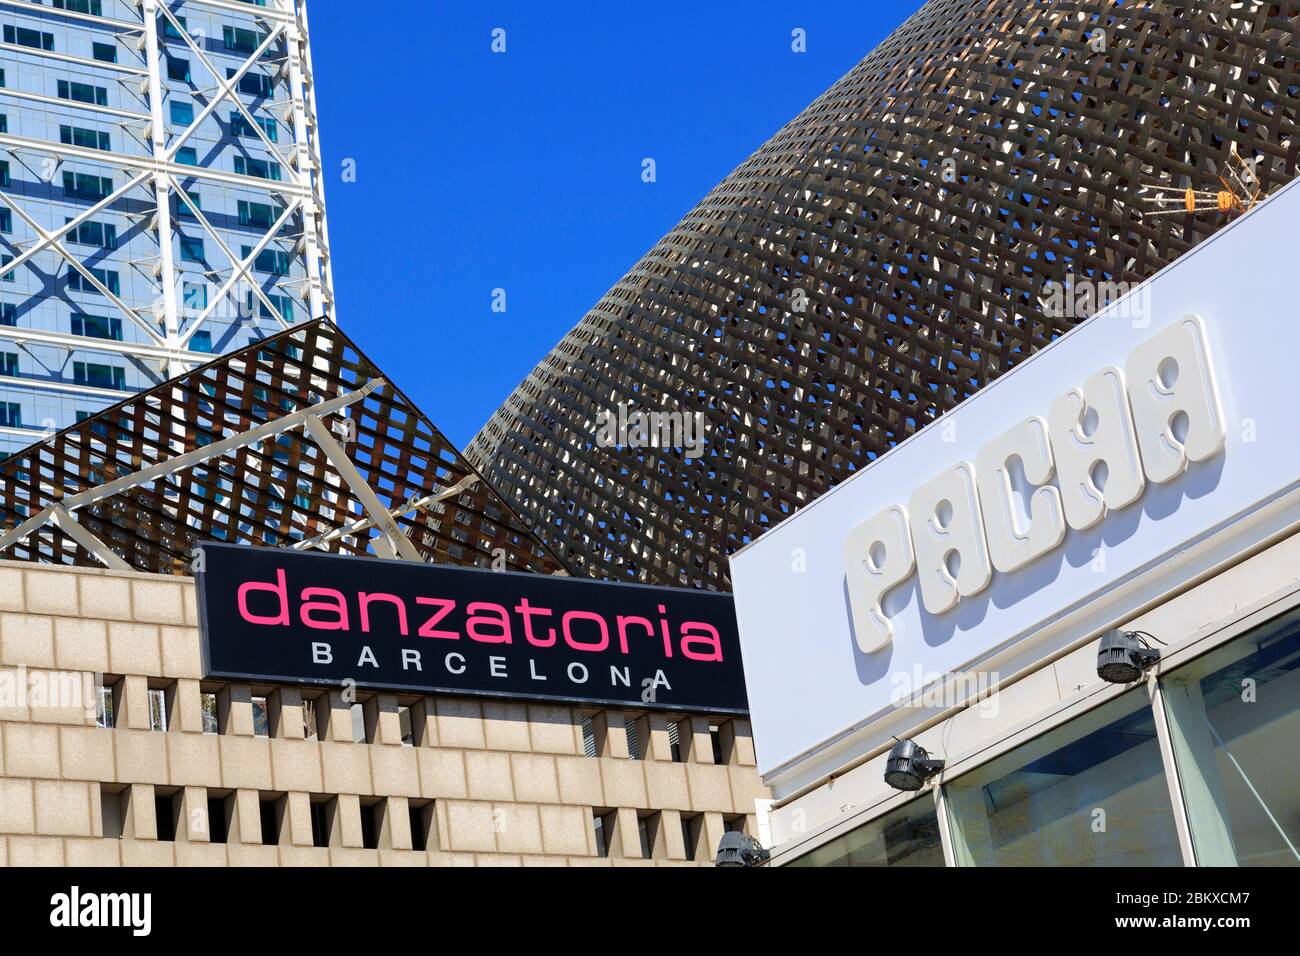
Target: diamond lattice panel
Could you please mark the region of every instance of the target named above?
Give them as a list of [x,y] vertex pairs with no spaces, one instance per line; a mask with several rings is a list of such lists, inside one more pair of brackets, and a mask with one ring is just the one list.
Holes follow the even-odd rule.
[[[1070,2],[1065,0],[933,0],[718,186],[617,284],[516,390],[470,445],[467,455],[578,573],[657,583],[729,588],[727,556],[1063,333],[1077,320],[1048,313],[1049,282],[1140,282],[1227,222],[1223,213],[1144,216],[1152,185],[1219,189],[1235,146],[1267,193],[1295,176],[1300,81],[1293,3]],[[598,442],[597,417],[622,401],[635,409],[704,414],[705,453],[692,462],[679,450],[604,447]],[[744,95],[760,95],[742,76]]]
[[[443,498],[395,519],[400,530],[429,562],[463,565],[504,567],[550,573],[565,570],[435,427],[329,322],[315,321],[269,338],[114,406],[0,463],[0,532],[14,528],[54,504],[324,402],[371,388],[361,399],[322,419],[386,510],[441,494]],[[323,551],[373,553],[376,529],[354,527],[367,516],[333,463],[301,425],[153,477],[151,481],[92,500],[74,511],[77,521],[136,569],[160,573],[188,573],[191,551],[199,540],[214,540],[290,548],[318,540]],[[100,562],[58,528],[47,524],[8,549],[2,557],[63,564],[96,565]]]

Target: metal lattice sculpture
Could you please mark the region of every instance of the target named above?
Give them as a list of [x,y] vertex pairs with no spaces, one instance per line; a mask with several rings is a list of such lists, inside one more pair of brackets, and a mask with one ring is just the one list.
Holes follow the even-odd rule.
[[276,335],[131,398],[0,462],[0,557],[59,564],[98,565],[163,573],[188,573],[195,544],[203,539],[447,563],[552,573],[568,573],[424,415],[334,326],[320,319]]
[[[1140,193],[1152,183],[1198,189],[1218,185],[1236,147],[1265,194],[1296,175],[1300,83],[1294,3],[1025,0],[932,0],[725,180],[623,278],[527,378],[472,442],[467,455],[578,573],[657,583],[729,588],[727,556],[1060,335],[1077,320],[1044,306],[1051,284],[1140,282],[1214,232],[1226,219],[1196,214],[1144,217]],[[618,403],[704,414],[704,455],[693,461],[674,449],[610,447],[598,441],[597,418]]]

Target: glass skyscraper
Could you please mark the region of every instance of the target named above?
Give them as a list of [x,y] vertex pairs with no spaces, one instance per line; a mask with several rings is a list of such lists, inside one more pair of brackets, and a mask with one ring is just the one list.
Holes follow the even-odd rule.
[[309,318],[334,317],[305,0],[0,0],[0,408],[0,457],[207,359]]

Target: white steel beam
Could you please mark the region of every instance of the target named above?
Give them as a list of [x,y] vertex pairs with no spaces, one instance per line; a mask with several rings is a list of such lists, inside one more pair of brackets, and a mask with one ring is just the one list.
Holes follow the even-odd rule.
[[[66,235],[83,222],[88,220],[124,196],[133,189],[143,184],[149,177],[150,173],[141,173],[116,190],[63,225],[62,232],[45,233],[45,237],[39,240],[9,263],[0,267],[0,278],[14,270],[51,244],[60,235]],[[0,191],[0,199],[16,211],[18,207],[10,194]]]
[[[129,397],[135,393],[91,386],[78,385],[73,382],[8,376],[0,376],[0,387],[8,389],[32,389],[44,391],[61,392],[110,401],[115,403]],[[7,331],[9,327],[4,327],[0,332]]]
[[166,151],[166,159],[170,160],[181,146],[225,98],[233,103],[269,151],[281,161],[282,166],[289,167],[291,163],[270,140],[240,99],[237,90],[237,85],[242,78],[260,59],[281,34],[283,27],[278,26],[269,31],[261,43],[230,77],[222,78],[216,67],[168,8],[162,6],[161,10],[200,62],[212,75],[217,84],[215,93],[189,126],[176,137]]
[[270,0],[267,6],[251,6],[247,3],[228,0],[186,0],[189,4],[221,10],[232,13],[272,21],[284,21],[293,16],[281,10],[276,0]]
[[[477,475],[470,474],[455,484],[441,491],[419,498],[414,498],[387,512],[390,517],[394,519],[426,508],[434,504],[457,496],[479,480]],[[296,543],[289,548],[293,550],[308,550],[314,548],[321,548],[335,540],[348,536],[363,533],[377,526],[373,518],[367,517],[357,519],[345,526]]]
[[303,426],[306,421],[316,416],[332,414],[360,401],[385,383],[383,379],[375,379],[359,389],[330,400],[302,408],[290,414],[176,457],[60,500],[60,504],[71,510],[111,497],[122,492],[184,469]]
[[309,128],[312,159],[315,171],[314,186],[317,207],[315,211],[317,230],[313,237],[318,245],[318,259],[308,258],[309,272],[312,265],[319,266],[317,273],[323,300],[322,311],[317,314],[326,314],[333,319],[334,309],[332,269],[325,195],[325,178],[321,147],[321,136],[315,94],[315,77],[311,51],[306,0],[278,0],[296,3],[300,18],[296,41],[301,51],[301,65],[304,76],[305,94],[304,124]]
[[149,118],[147,114],[143,114],[117,108],[59,98],[54,96],[13,89],[6,87],[0,87],[0,96],[10,97],[38,102],[51,106],[101,113],[122,117],[140,122],[147,123]]
[[[49,523],[53,523],[110,567],[127,568],[126,563],[101,541],[74,519],[75,510],[130,490],[292,430],[304,427],[363,505],[386,520],[393,530],[376,541],[376,548],[394,557],[394,548],[410,560],[422,561],[419,553],[388,516],[377,496],[329,433],[320,416],[335,414],[360,401],[386,383],[382,378],[370,381],[359,389],[303,408],[280,418],[86,490],[60,499],[0,536],[0,555]],[[404,547],[392,540],[393,534],[404,543]]]
[[23,427],[0,426],[0,435],[10,436],[22,439],[29,443],[33,443],[41,438],[46,433],[38,429]]
[[308,299],[312,317],[333,314],[332,281],[324,200],[324,177],[320,156],[319,129],[317,124],[306,20],[306,9],[303,5],[300,9],[300,22],[296,21],[288,28],[290,97],[297,157],[295,166],[310,190],[310,198],[304,202],[304,249],[308,270]]
[[8,51],[12,53],[22,54],[98,69],[105,69],[124,73],[143,78],[147,72],[144,68],[112,62],[95,60],[54,51],[26,47],[20,45],[0,42],[0,50]]
[[61,506],[57,505],[51,509],[51,522],[74,540],[82,547],[110,569],[126,571],[132,567],[99,538],[81,525],[71,513]]
[[225,438],[191,452],[180,455],[70,496],[65,496],[0,537],[0,553],[37,530],[54,517],[57,508],[69,512],[151,482],[182,470],[303,426],[310,421],[320,421],[317,416],[333,414],[361,400],[385,384],[383,378],[370,381],[360,389],[298,410],[283,417]]
[[[156,212],[155,228],[159,248],[162,321],[166,347],[178,353],[183,347],[179,340],[179,313],[175,284],[171,279],[176,273],[174,257],[169,185],[171,181],[166,172],[156,169],[152,173]],[[150,125],[150,145],[155,163],[160,167],[173,157],[167,148],[166,131],[162,110],[161,72],[157,31],[157,0],[145,0],[142,10],[145,27],[144,37],[148,70],[148,85],[151,114]],[[184,372],[184,365],[178,354],[169,361],[167,368],[168,378]]]
[[[77,160],[99,163],[129,169],[168,173],[182,178],[216,182],[237,187],[266,192],[279,192],[300,196],[309,195],[309,189],[291,181],[266,179],[202,166],[193,166],[169,160],[159,160],[152,156],[140,156],[66,144],[10,134],[0,134],[0,146],[51,154]],[[150,117],[144,116],[145,123],[151,123]]]
[[0,556],[12,545],[22,541],[29,535],[45,525],[53,515],[53,507],[47,507],[12,529],[0,536]]
[[[40,11],[42,16],[54,16],[118,29],[127,32],[139,32],[142,28],[140,24],[130,21],[77,12],[69,10],[49,7]],[[18,11],[28,13],[33,12],[31,0],[0,0],[0,7],[12,8]]]
[[0,197],[40,238],[44,244],[52,248],[67,261],[67,263],[136,325],[157,342],[163,341],[144,319],[110,290],[78,259],[69,252],[57,236],[66,234],[68,227],[64,226],[61,233],[48,232],[41,226],[7,194],[0,193]]
[[215,355],[147,344],[74,335],[65,333],[26,329],[15,326],[0,326],[0,339],[25,344],[44,344],[57,345],[72,351],[108,352],[142,358],[166,364],[178,359],[188,365],[203,364],[214,359]]
[[320,449],[326,456],[352,493],[356,497],[381,533],[379,538],[371,540],[382,557],[400,557],[407,560],[423,563],[423,558],[412,542],[402,532],[374,491],[368,484],[319,416],[313,413],[306,418],[306,429]]

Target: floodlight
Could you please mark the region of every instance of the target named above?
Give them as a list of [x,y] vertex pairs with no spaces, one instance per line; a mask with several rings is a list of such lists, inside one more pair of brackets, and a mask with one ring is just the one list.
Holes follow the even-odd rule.
[[744,833],[732,831],[723,834],[719,844],[715,863],[716,867],[754,867],[766,864],[769,858],[769,852],[761,846],[758,841]]
[[1100,678],[1110,683],[1125,684],[1136,682],[1142,678],[1145,671],[1155,664],[1160,658],[1160,651],[1149,646],[1145,632],[1112,629],[1105,632],[1100,639],[1097,662],[1097,673]]
[[938,773],[944,766],[944,761],[930,758],[927,751],[910,739],[898,739],[889,754],[884,775],[885,782],[893,788],[904,791],[915,791],[920,789],[926,780]]

